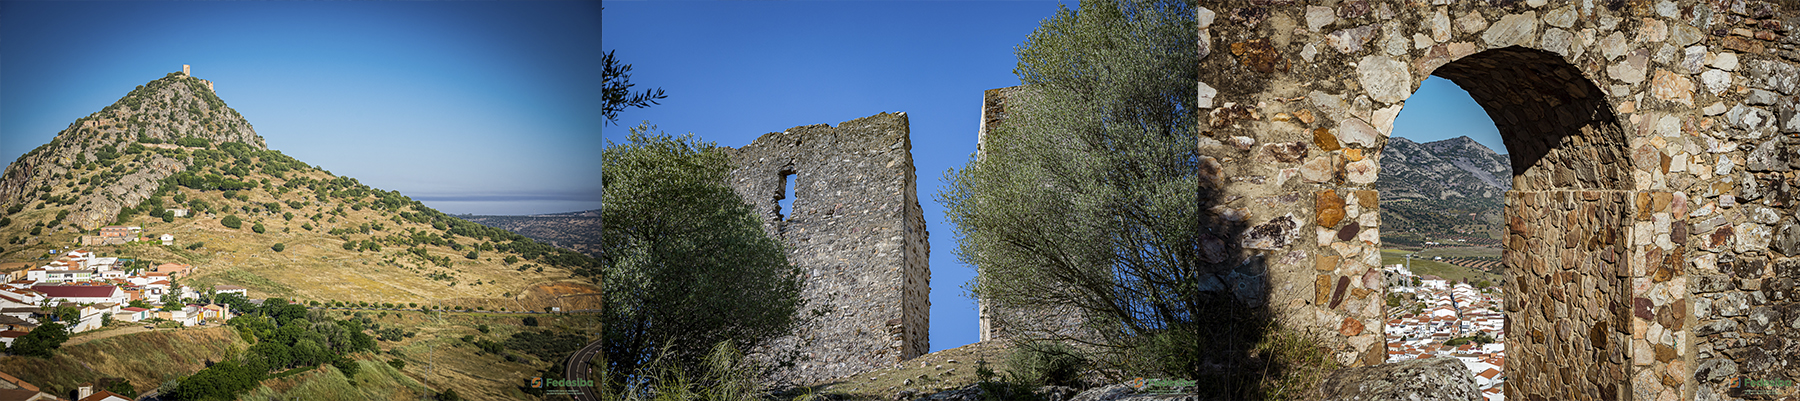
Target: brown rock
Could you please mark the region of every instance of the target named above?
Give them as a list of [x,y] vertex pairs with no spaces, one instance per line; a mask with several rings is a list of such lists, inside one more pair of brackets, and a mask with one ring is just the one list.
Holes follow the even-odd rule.
[[1332,294],[1328,308],[1332,309],[1336,309],[1341,303],[1346,294],[1349,281],[1349,277],[1339,277]]
[[1669,211],[1669,207],[1673,200],[1672,194],[1667,192],[1657,192],[1652,195],[1652,210],[1658,212],[1664,212]]
[[1303,109],[1293,114],[1296,119],[1305,124],[1310,124],[1314,122],[1315,118],[1312,112],[1308,109]]
[[1303,142],[1278,142],[1263,145],[1262,150],[1263,162],[1275,161],[1289,163],[1296,163],[1301,161],[1307,156],[1308,152],[1307,145]]
[[1359,205],[1366,211],[1363,213],[1369,213],[1379,206],[1378,192],[1371,190],[1359,190],[1354,192],[1358,199]]
[[1647,193],[1639,193],[1635,200],[1635,204],[1637,213],[1636,216],[1637,220],[1650,220],[1652,216],[1651,203],[1651,196]]
[[1330,275],[1326,274],[1321,274],[1316,277],[1315,284],[1315,304],[1322,305],[1326,304],[1330,301],[1331,287]]
[[1607,337],[1609,335],[1607,322],[1601,321],[1591,326],[1589,336],[1592,347],[1597,350],[1605,350],[1608,344]]
[[1373,292],[1373,291],[1363,288],[1354,288],[1350,291],[1353,298],[1360,299],[1366,299],[1369,294]]
[[1681,325],[1680,318],[1677,314],[1675,305],[1665,305],[1657,309],[1656,318],[1656,322],[1668,329],[1679,329]]
[[1655,355],[1655,359],[1659,362],[1665,363],[1675,358],[1676,354],[1675,349],[1669,346],[1660,344],[1653,345]]
[[1346,215],[1344,210],[1345,202],[1334,190],[1326,190],[1317,192],[1316,213],[1317,211],[1317,224],[1321,227],[1335,227]]
[[1721,46],[1730,49],[1736,50],[1742,52],[1754,54],[1764,54],[1765,52],[1763,45],[1747,38],[1736,36],[1728,36],[1722,40]]
[[1324,151],[1332,151],[1340,149],[1341,145],[1335,135],[1327,128],[1318,128],[1313,130],[1314,138],[1314,145]]
[[1260,38],[1243,42],[1234,43],[1230,46],[1231,52],[1238,60],[1242,64],[1262,73],[1269,73],[1279,70],[1284,72],[1288,70],[1288,61],[1281,57],[1268,38]]
[[1359,335],[1365,329],[1365,325],[1358,320],[1351,318],[1345,318],[1341,324],[1339,330],[1340,334],[1347,337]]
[[1651,311],[1652,307],[1652,301],[1646,298],[1638,297],[1633,299],[1633,315],[1641,319],[1650,320],[1655,319]]
[[1728,225],[1723,225],[1716,229],[1714,233],[1710,235],[1709,249],[1716,249],[1726,245],[1735,233],[1732,225],[1726,224]]
[[1356,236],[1360,231],[1360,227],[1359,223],[1353,221],[1339,230],[1336,237],[1341,241],[1349,241],[1356,238]]
[[1316,260],[1316,270],[1322,272],[1328,272],[1333,271],[1336,269],[1340,259],[1338,256],[1327,256],[1321,255]]
[[1362,149],[1356,149],[1345,149],[1344,152],[1345,157],[1348,161],[1353,162],[1361,161],[1364,158]]

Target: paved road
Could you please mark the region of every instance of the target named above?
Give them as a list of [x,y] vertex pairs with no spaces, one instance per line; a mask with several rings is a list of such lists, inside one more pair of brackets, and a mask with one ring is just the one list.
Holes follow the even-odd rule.
[[[600,350],[601,341],[597,340],[585,346],[573,354],[565,368],[565,378],[572,380],[579,379],[590,380],[588,364]],[[578,401],[597,401],[596,386],[600,384],[595,382],[595,386],[583,386],[575,388],[578,392],[571,397]]]

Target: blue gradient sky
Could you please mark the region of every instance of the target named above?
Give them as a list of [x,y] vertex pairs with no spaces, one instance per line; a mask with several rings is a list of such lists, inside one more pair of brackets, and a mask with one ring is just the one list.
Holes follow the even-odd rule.
[[7,162],[46,142],[75,119],[100,110],[140,85],[191,64],[194,76],[215,82],[218,95],[245,116],[272,149],[381,189],[396,190],[447,213],[508,214],[548,213],[596,209],[599,203],[599,78],[596,72],[601,46],[600,5],[591,1],[519,2],[0,2],[0,160]]
[[[934,195],[944,186],[944,172],[965,165],[974,149],[983,90],[1016,85],[1014,48],[1057,9],[1056,1],[977,2],[606,2],[603,46],[634,67],[632,78],[638,89],[661,87],[669,96],[661,105],[622,112],[617,125],[603,128],[604,136],[621,143],[630,128],[647,121],[672,134],[690,133],[723,146],[741,146],[766,133],[808,124],[833,124],[886,111],[908,113],[921,202],[930,234],[931,300],[930,349],[934,351],[962,346],[979,340],[976,306],[962,288],[975,272],[955,259],[955,235]],[[1397,123],[1396,134],[1425,142],[1465,135],[1487,142],[1477,130],[1495,131],[1484,112],[1459,88],[1439,78],[1413,97]],[[1491,146],[1500,145],[1494,133]]]

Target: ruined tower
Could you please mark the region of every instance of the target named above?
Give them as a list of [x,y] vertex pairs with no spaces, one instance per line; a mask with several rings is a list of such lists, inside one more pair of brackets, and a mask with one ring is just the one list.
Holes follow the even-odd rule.
[[[929,248],[922,210],[918,202],[907,115],[883,113],[832,125],[805,125],[764,135],[749,144],[728,151],[734,168],[730,184],[762,217],[765,229],[783,243],[790,261],[801,268],[807,282],[801,314],[809,320],[791,334],[757,353],[772,357],[786,352],[799,356],[793,368],[777,372],[773,380],[804,384],[865,372],[924,354],[929,351]],[[791,211],[783,215],[778,202],[785,197],[789,176],[794,183]]]

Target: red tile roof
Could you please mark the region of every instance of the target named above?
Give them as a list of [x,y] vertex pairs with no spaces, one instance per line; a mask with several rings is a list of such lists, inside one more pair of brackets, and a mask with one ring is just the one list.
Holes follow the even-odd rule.
[[110,285],[96,286],[54,285],[39,285],[32,288],[54,298],[87,297],[109,297],[114,295],[118,288]]
[[107,391],[103,390],[97,390],[89,396],[78,401],[103,401],[114,397],[121,399],[130,400],[131,398]]

